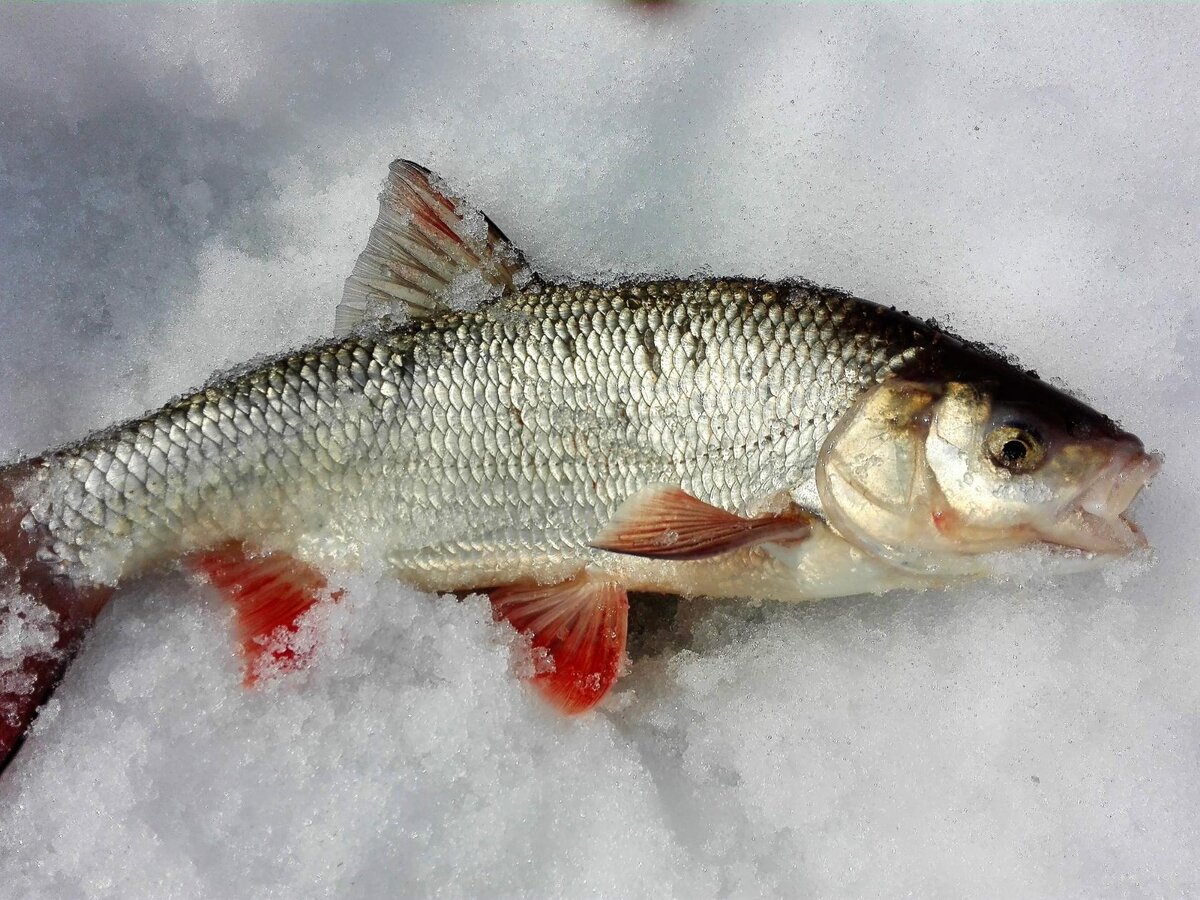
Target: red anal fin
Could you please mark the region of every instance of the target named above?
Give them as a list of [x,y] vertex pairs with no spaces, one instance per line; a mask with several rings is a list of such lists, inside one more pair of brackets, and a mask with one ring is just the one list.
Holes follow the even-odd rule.
[[536,674],[531,681],[550,702],[567,714],[581,713],[595,706],[607,693],[617,677],[627,637],[628,602],[626,590],[618,583],[583,574],[568,581],[552,585],[530,583],[509,585],[493,589],[490,594],[495,614],[509,621],[519,632],[529,632],[534,647],[544,649],[553,662],[553,670]]
[[629,555],[672,560],[692,560],[701,559],[759,543],[794,543],[807,537],[811,531],[811,520],[797,508],[750,518],[740,516],[706,503],[678,488],[658,486],[639,491],[623,503],[607,526],[590,544],[594,548]]
[[[245,656],[245,686],[252,686],[266,672],[282,672],[298,670],[306,663],[304,652],[290,643],[290,638],[299,631],[298,621],[324,594],[328,581],[313,567],[282,552],[257,553],[243,543],[232,542],[189,558],[189,562],[215,585],[236,611],[238,636]],[[328,595],[336,601],[340,596],[340,591]]]

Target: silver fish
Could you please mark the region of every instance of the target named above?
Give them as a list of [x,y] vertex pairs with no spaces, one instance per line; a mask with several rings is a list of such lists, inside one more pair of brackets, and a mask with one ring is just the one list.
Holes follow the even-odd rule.
[[625,639],[626,593],[631,590],[788,601],[949,583],[1010,570],[1033,552],[1077,568],[1127,553],[1145,543],[1122,513],[1159,467],[1139,440],[1097,412],[996,355],[905,314],[804,282],[709,280],[555,285],[540,280],[491,220],[452,197],[432,174],[410,162],[393,163],[373,230],[337,309],[338,339],[223,377],[149,415],[0,471],[0,572],[10,584],[7,617],[33,635],[10,660],[0,691],[0,759],[8,755],[95,615],[118,584],[183,559],[206,574],[238,608],[251,682],[263,665],[296,659],[285,641],[297,618],[327,589],[322,572],[382,556],[401,579],[432,591],[487,591],[498,614],[528,633],[549,661],[533,682],[564,711],[578,712],[597,704],[616,678]]

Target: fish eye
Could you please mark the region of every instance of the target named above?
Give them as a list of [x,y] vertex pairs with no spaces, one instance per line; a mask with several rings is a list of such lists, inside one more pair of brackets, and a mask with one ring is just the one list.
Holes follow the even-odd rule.
[[1006,442],[1001,449],[1001,455],[1006,462],[1016,463],[1024,459],[1028,452],[1028,448],[1024,441],[1015,438]]
[[985,448],[990,458],[995,465],[1016,473],[1025,473],[1033,471],[1039,467],[1045,456],[1044,444],[1029,430],[1019,425],[1007,424],[996,428],[990,432],[985,440]]

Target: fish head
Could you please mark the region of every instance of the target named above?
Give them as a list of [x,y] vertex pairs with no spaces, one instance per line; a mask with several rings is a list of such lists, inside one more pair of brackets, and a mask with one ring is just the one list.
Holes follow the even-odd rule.
[[1086,405],[1025,373],[990,370],[978,379],[913,381],[893,378],[869,389],[839,421],[822,446],[817,469],[817,487],[830,527],[870,554],[911,571],[946,574],[989,574],[999,554],[1021,548],[1050,549],[1059,554],[1103,561],[1147,546],[1143,536],[1124,514],[1135,497],[1159,470],[1161,460],[1147,453],[1141,441]]

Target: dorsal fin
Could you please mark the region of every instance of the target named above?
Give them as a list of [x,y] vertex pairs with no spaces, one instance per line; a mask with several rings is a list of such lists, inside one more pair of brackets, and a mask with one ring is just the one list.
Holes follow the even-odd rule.
[[440,178],[415,163],[399,159],[391,164],[380,202],[380,214],[346,284],[335,317],[336,334],[344,335],[364,320],[385,312],[402,310],[419,319],[453,308],[453,286],[469,288],[471,282],[489,286],[495,296],[521,286],[531,277],[522,255],[485,215],[444,192]]

